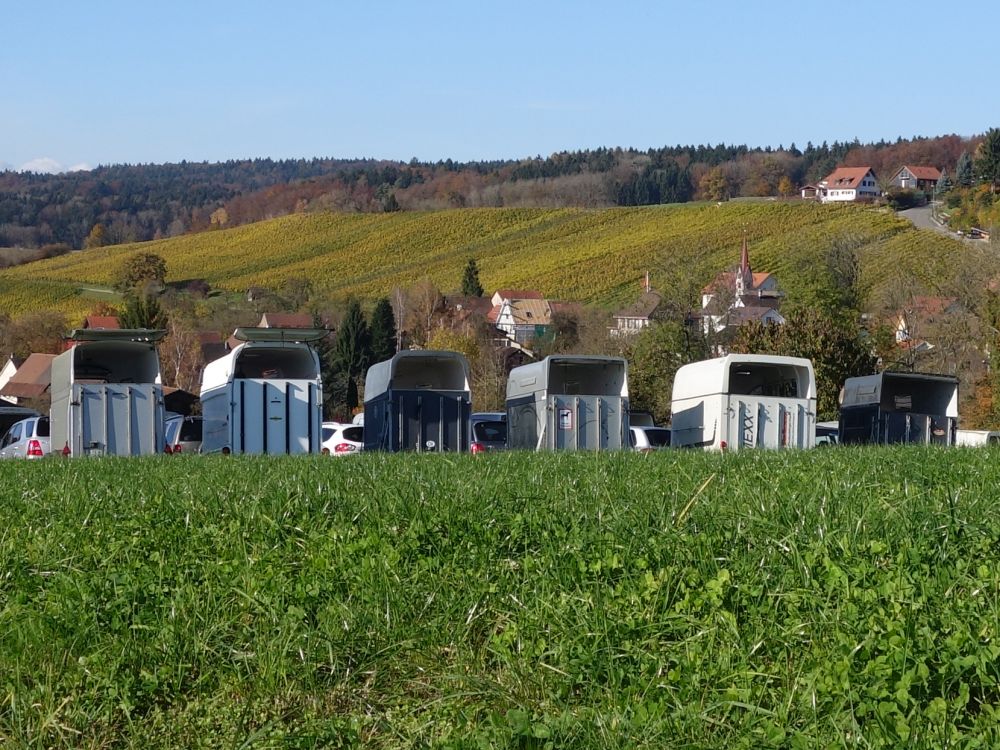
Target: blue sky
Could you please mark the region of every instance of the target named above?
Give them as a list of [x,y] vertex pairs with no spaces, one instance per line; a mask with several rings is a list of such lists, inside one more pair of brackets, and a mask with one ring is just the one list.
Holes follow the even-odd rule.
[[994,0],[843,4],[754,0],[703,2],[520,2],[436,2],[431,0],[364,2],[185,2],[0,0],[0,167],[54,169],[84,165],[320,156],[433,160],[507,159],[604,146],[645,148],[680,143],[746,143],[752,146],[954,133],[972,135],[1000,125],[995,32],[1000,24],[1000,4]]

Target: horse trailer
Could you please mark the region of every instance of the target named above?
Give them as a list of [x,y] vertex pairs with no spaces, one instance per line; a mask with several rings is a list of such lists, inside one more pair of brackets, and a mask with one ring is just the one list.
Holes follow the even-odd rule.
[[627,364],[623,358],[593,356],[550,355],[541,361],[511,369],[507,385],[508,446],[513,449],[543,450],[620,450],[629,448],[629,408]]
[[155,344],[164,336],[165,331],[140,329],[126,330],[82,330],[75,330],[69,335],[70,347],[51,361],[50,439],[53,452],[73,456],[96,455],[134,456],[162,453],[164,442],[164,400],[159,359]]
[[400,351],[390,359],[371,366],[366,374],[364,404],[364,450],[435,452],[469,452],[471,440],[471,394],[469,366],[465,357],[458,352],[435,350]]
[[674,378],[672,394],[672,446],[714,449],[780,448],[813,448],[816,437],[816,387],[813,367],[808,359],[772,355],[730,354],[722,357],[688,364],[679,369]]
[[944,375],[887,371],[879,374],[846,379],[844,386],[839,423],[840,443],[845,444],[892,444],[903,443],[949,445],[955,445],[958,419],[958,378]]
[[323,393],[318,354],[311,345],[329,333],[324,329],[237,328],[233,336],[244,343],[238,345],[228,354],[208,364],[203,373],[201,387],[203,423],[202,452],[261,454],[319,454],[322,447],[321,434]]

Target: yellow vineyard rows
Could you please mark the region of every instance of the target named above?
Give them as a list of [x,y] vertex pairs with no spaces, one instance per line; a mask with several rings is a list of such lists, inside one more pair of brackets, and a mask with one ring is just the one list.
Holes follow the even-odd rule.
[[87,285],[112,285],[126,258],[138,252],[159,253],[167,262],[169,282],[203,279],[213,286],[238,292],[252,286],[276,288],[289,278],[308,278],[319,293],[338,299],[354,295],[368,301],[426,277],[444,291],[457,290],[467,259],[475,256],[484,288],[534,288],[547,296],[610,306],[632,301],[647,270],[655,287],[667,290],[683,276],[709,282],[716,273],[736,263],[742,235],[748,235],[754,269],[774,272],[790,298],[819,299],[830,282],[824,260],[833,242],[849,237],[859,249],[863,281],[873,290],[903,271],[930,285],[964,256],[964,245],[917,229],[891,213],[857,206],[825,206],[800,202],[733,203],[602,209],[472,209],[384,214],[299,214],[240,227],[145,243],[90,250],[0,271],[0,311],[12,315],[38,309],[57,309],[74,315],[91,309],[96,302],[78,291]]

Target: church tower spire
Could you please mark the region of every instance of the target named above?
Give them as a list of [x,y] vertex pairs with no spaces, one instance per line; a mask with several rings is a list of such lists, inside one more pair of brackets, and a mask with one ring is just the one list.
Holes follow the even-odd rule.
[[736,274],[736,292],[739,297],[751,291],[753,287],[753,273],[750,265],[748,245],[746,230],[744,232],[742,242],[739,267]]

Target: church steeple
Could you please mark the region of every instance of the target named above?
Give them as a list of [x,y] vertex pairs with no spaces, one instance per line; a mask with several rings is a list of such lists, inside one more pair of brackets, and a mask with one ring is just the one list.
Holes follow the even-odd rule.
[[742,242],[739,267],[736,274],[736,292],[739,297],[753,289],[753,273],[750,265],[747,236],[745,229]]

